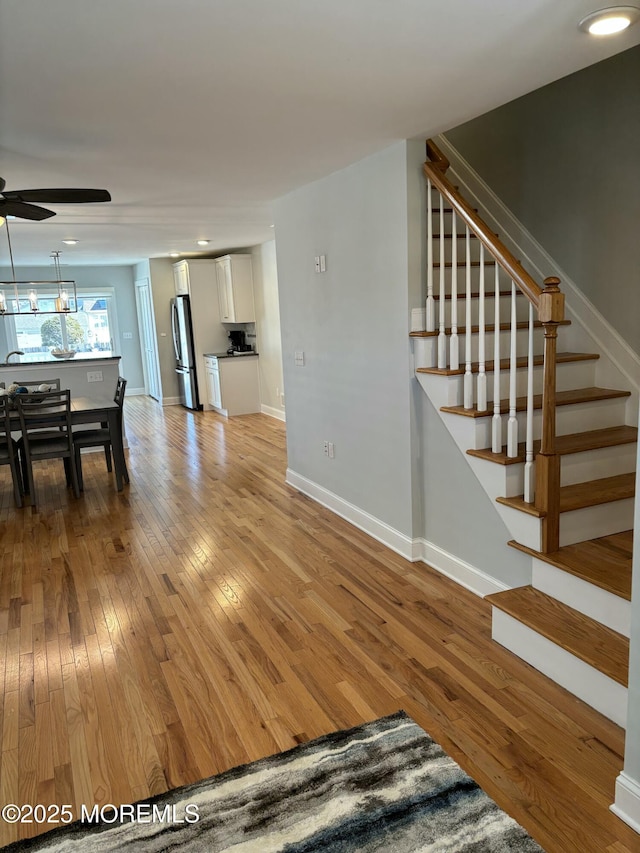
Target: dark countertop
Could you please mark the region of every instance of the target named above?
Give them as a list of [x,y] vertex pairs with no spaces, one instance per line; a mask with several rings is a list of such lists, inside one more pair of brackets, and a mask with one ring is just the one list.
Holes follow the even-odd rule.
[[248,353],[244,355],[235,356],[231,353],[229,353],[225,352],[209,353],[205,353],[204,357],[230,358],[247,358],[251,356],[258,356],[258,353],[254,351],[255,352]]
[[59,359],[52,356],[48,359],[36,361],[30,361],[16,360],[15,357],[8,363],[0,363],[0,368],[15,367],[26,367],[44,365],[48,366],[52,364],[62,364],[93,363],[100,361],[117,361],[121,359],[121,356],[105,356],[96,354],[92,356],[85,355],[81,356],[77,355],[69,359]]

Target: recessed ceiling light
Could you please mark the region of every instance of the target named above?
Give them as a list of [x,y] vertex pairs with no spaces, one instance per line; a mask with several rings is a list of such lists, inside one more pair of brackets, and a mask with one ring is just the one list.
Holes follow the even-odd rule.
[[79,241],[75,239],[63,239],[62,242],[67,245],[77,245]]
[[180,253],[178,252],[171,252],[170,254],[169,252],[169,257],[180,257]]
[[209,244],[210,242],[210,240],[205,239],[201,239],[196,241],[198,246],[205,246]]
[[626,29],[640,18],[640,8],[633,6],[615,6],[599,10],[589,14],[580,21],[579,28],[590,34],[600,36],[613,35]]

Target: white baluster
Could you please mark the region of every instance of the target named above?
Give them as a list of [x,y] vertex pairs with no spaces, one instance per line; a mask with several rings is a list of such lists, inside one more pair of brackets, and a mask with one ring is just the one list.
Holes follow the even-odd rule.
[[457,276],[457,222],[455,209],[452,214],[452,224],[451,228],[452,234],[451,267],[452,271],[451,282],[451,326],[449,366],[453,370],[459,370],[459,343],[457,319],[458,315]]
[[510,377],[509,404],[509,417],[507,427],[507,456],[511,458],[518,456],[518,425],[516,415],[516,409],[517,351],[516,347],[517,325],[516,303],[517,293],[516,283],[512,281],[511,302]]
[[427,289],[426,310],[426,331],[435,331],[435,302],[433,292],[433,265],[434,261],[433,252],[433,212],[432,185],[430,180],[427,180],[428,215],[427,220]]
[[465,323],[466,327],[465,346],[464,401],[464,409],[473,409],[473,383],[471,345],[471,264],[470,231],[468,226],[466,226],[466,237],[465,244],[466,260]]
[[478,351],[479,369],[477,383],[477,411],[487,411],[487,405],[486,360],[485,351],[485,253],[484,246],[481,242],[480,249],[479,292],[479,336]]
[[533,339],[534,327],[534,317],[533,306],[530,302],[529,307],[528,348],[527,402],[526,421],[526,445],[524,475],[524,501],[533,504],[535,496],[534,460],[533,445],[533,375],[534,353]]
[[445,326],[445,312],[446,308],[445,293],[445,240],[444,236],[445,228],[444,205],[444,197],[440,195],[440,212],[439,221],[440,235],[439,248],[439,324],[438,347],[438,368],[446,368],[447,364],[447,346]]
[[492,421],[492,451],[499,454],[502,450],[502,420],[500,412],[500,297],[499,266],[497,262],[495,266],[494,287],[494,371],[493,394],[493,409],[494,413]]

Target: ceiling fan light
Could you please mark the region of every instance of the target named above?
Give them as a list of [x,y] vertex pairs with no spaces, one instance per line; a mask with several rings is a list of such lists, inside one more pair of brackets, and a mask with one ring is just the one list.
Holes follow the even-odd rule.
[[623,31],[637,21],[640,16],[640,8],[632,6],[615,6],[599,10],[589,14],[579,22],[579,28],[586,33],[597,36],[612,35]]

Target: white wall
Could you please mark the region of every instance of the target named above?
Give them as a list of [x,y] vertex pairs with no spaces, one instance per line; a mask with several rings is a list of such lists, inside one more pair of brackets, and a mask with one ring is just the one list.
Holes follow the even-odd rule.
[[274,240],[251,248],[256,317],[257,349],[259,353],[260,393],[262,409],[265,413],[284,419],[285,415],[285,406],[282,401],[284,394],[284,385],[282,365],[282,354],[281,331],[278,297],[278,279],[276,259],[276,245]]
[[[328,177],[289,194],[275,203],[275,211],[289,466],[291,470],[407,536],[412,536],[409,352],[408,328],[407,195],[406,189],[407,147],[404,141]],[[314,273],[314,255],[325,254],[328,268],[324,274]],[[322,450],[325,439],[335,444],[335,459],[328,459]],[[305,367],[294,367],[294,351],[305,351]]]
[[[424,143],[403,142],[278,200],[275,207],[276,235],[286,401],[290,481],[314,484],[308,492],[338,511],[350,506],[345,515],[391,544],[408,555],[412,541],[421,539],[508,585],[525,584],[530,578],[530,559],[507,547],[508,531],[414,377],[409,344],[410,310],[423,304],[425,273],[424,245],[426,200],[423,173]],[[314,273],[314,256],[326,254],[327,273]],[[328,459],[323,451],[324,440],[335,442],[335,459]],[[294,366],[294,351],[305,351],[305,367]]]
[[[119,337],[115,349],[121,356],[121,370],[132,390],[144,387],[143,371],[141,358],[135,299],[134,276],[133,266],[76,266],[64,268],[64,275],[75,280],[77,288],[94,288],[107,287],[115,289],[116,309]],[[16,279],[21,280],[51,280],[53,268],[49,267],[26,267],[16,268]],[[0,359],[6,354],[6,349],[2,349],[2,343],[6,339],[4,335],[4,322],[0,320]],[[0,270],[0,278],[10,280],[11,274],[8,269]],[[132,337],[128,340],[122,336],[126,333],[131,333]]]

